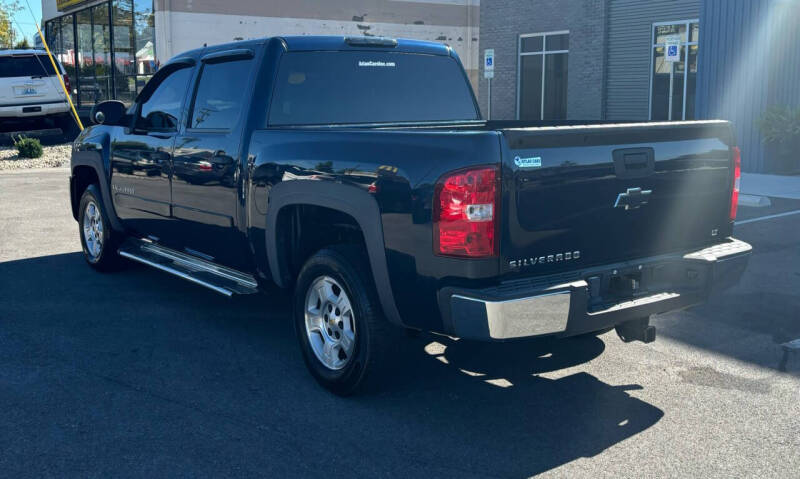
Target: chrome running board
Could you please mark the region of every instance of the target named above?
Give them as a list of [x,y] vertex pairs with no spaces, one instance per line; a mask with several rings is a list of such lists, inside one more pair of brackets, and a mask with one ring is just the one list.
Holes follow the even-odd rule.
[[174,275],[229,297],[235,294],[252,294],[258,292],[258,285],[253,276],[231,269],[197,257],[142,240],[129,239],[119,249],[120,256],[147,265]]

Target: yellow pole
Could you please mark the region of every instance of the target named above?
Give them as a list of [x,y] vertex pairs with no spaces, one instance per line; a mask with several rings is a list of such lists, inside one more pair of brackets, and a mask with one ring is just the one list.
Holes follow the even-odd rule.
[[65,93],[75,119],[81,131],[83,132],[84,128],[73,103],[69,92],[68,92],[62,77],[58,66],[55,61],[47,43],[37,22],[36,24],[37,30],[44,46],[61,85],[62,89]]

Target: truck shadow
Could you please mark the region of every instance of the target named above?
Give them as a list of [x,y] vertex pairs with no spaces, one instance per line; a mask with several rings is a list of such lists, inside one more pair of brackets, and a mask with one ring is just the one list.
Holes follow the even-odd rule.
[[[402,342],[395,366],[378,391],[347,399],[332,396],[320,388],[305,371],[288,318],[287,294],[279,292],[230,300],[152,270],[134,266],[119,274],[96,274],[84,264],[79,252],[0,263],[0,341],[6,361],[0,362],[0,377],[26,379],[6,382],[13,404],[0,403],[9,413],[0,442],[9,443],[28,433],[40,452],[70,447],[70,461],[80,461],[85,472],[92,469],[98,447],[107,462],[134,475],[149,473],[204,475],[229,474],[228,464],[241,464],[239,471],[286,476],[330,475],[337,476],[530,476],[600,452],[651,427],[663,417],[663,411],[629,394],[639,385],[610,385],[580,368],[606,349],[601,338],[483,344],[427,334]],[[60,458],[43,453],[18,462],[32,461],[30,472]],[[57,428],[66,421],[81,428]]]
[[[439,429],[426,436],[417,435],[415,448],[432,464],[440,463],[481,475],[528,476],[544,472],[582,457],[593,457],[615,444],[636,435],[658,422],[664,414],[661,410],[627,393],[642,389],[639,385],[610,385],[581,370],[581,365],[599,356],[605,348],[603,341],[595,337],[564,340],[545,340],[504,343],[478,343],[433,336],[424,336],[408,347],[405,356],[412,362],[383,386],[388,395],[412,395],[412,404],[391,404],[392,414],[404,414],[409,418],[414,418],[416,407],[424,411],[423,419],[439,425]],[[357,400],[385,409],[381,395]]]

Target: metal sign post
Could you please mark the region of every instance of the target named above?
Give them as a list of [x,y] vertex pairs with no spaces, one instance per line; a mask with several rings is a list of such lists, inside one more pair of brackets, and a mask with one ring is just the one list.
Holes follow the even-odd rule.
[[670,76],[669,99],[668,114],[668,119],[672,121],[674,77],[674,69],[675,63],[681,61],[680,49],[681,45],[681,37],[678,35],[670,35],[665,38],[665,62],[667,62],[669,66]]
[[484,76],[488,82],[487,115],[488,119],[491,120],[491,86],[492,80],[494,76],[494,49],[485,49],[484,56]]

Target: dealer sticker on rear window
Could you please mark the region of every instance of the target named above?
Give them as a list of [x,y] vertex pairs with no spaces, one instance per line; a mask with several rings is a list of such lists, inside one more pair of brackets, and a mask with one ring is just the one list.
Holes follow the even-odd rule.
[[519,156],[515,156],[514,161],[515,165],[520,168],[533,168],[542,166],[542,162],[541,157],[531,157],[523,158]]
[[358,60],[358,67],[395,67],[396,63],[392,61],[388,62],[380,61],[370,61]]

